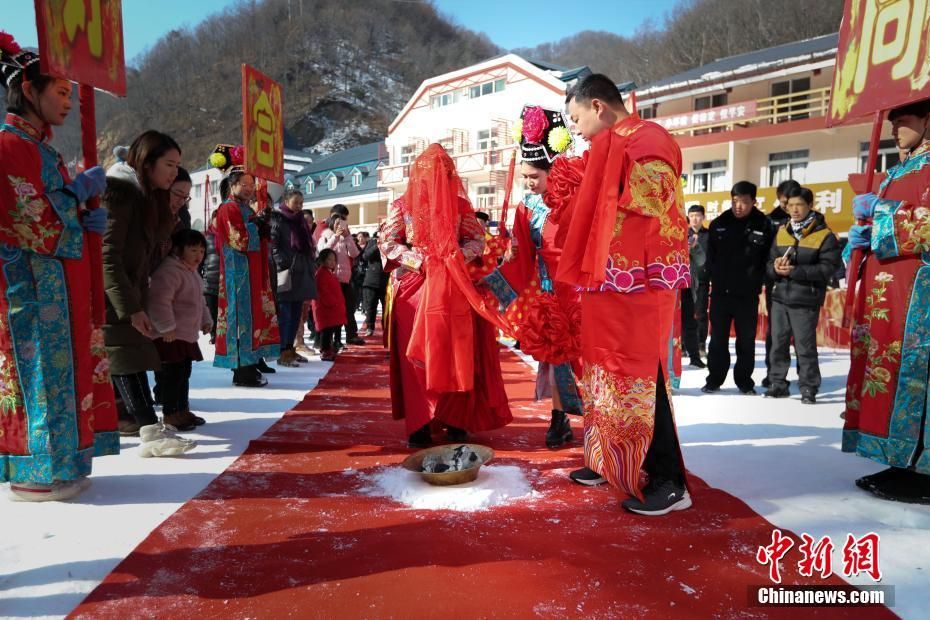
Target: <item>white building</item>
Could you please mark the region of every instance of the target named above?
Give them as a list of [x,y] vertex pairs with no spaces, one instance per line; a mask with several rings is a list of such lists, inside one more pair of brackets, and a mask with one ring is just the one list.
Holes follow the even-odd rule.
[[[636,91],[640,116],[658,121],[673,133],[682,149],[687,204],[703,203],[710,219],[730,207],[730,189],[736,181],[747,180],[759,185],[759,208],[768,213],[775,204],[775,188],[781,181],[791,178],[814,191],[816,208],[825,214],[831,229],[844,234],[852,222],[851,203],[854,193],[846,176],[864,171],[871,129],[871,118],[828,130],[825,125],[835,68],[838,36],[833,34],[725,58],[651,84]],[[883,171],[899,160],[886,123],[877,168]]]
[[[525,104],[539,105],[550,109],[563,110],[566,91],[577,79],[591,73],[587,67],[569,69],[529,61],[517,55],[509,54],[425,80],[390,126],[385,143],[387,161],[379,168],[379,186],[388,190],[390,201],[405,191],[411,162],[431,143],[441,143],[453,158],[475,208],[486,211],[496,220],[504,197],[507,171],[510,159],[518,149],[512,138],[512,128]],[[517,176],[512,203],[519,202],[521,184]]]

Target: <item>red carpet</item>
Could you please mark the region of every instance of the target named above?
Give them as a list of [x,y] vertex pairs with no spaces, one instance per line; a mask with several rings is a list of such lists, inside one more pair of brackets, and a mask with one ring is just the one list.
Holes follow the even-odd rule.
[[[344,353],[319,386],[256,441],[226,472],[157,528],[73,612],[73,617],[244,618],[470,618],[791,617],[800,613],[822,617],[893,617],[887,609],[813,608],[796,609],[748,607],[747,587],[768,584],[767,569],[753,560],[758,546],[770,543],[772,526],[738,499],[691,477],[695,508],[663,518],[640,517],[622,512],[613,493],[605,487],[589,489],[572,484],[561,470],[580,466],[580,427],[573,449],[553,452],[542,447],[548,414],[544,403],[532,403],[532,372],[512,354],[504,354],[504,372],[516,419],[508,429],[475,436],[474,441],[492,446],[498,452],[494,463],[521,465],[542,497],[477,513],[411,510],[386,499],[359,495],[363,474],[400,461],[409,451],[402,446],[403,425],[390,419],[385,351],[374,346]],[[794,545],[782,572],[785,584],[843,584],[837,577],[826,581],[798,577]]]

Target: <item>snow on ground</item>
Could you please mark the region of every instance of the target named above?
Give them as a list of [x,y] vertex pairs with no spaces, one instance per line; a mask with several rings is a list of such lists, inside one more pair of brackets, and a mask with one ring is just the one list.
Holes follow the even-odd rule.
[[[829,534],[835,543],[834,570],[842,571],[842,547],[848,532],[858,537],[874,530],[881,535],[880,560],[885,585],[895,585],[895,612],[905,618],[922,618],[930,604],[927,551],[930,547],[930,507],[881,502],[853,486],[854,478],[880,470],[883,466],[839,451],[842,423],[840,418],[848,361],[847,352],[826,350],[820,355],[824,380],[817,406],[802,405],[797,397],[776,400],[740,395],[730,379],[719,394],[706,395],[699,392],[707,372],[687,367],[674,403],[687,467],[710,484],[738,496],[775,525],[818,538]],[[281,369],[269,378],[269,387],[256,390],[231,387],[229,371],[212,368],[208,361],[194,365],[192,405],[209,423],[189,435],[199,440],[198,449],[181,459],[141,459],[136,454],[138,439],[124,439],[122,455],[95,460],[92,488],[74,503],[28,504],[0,500],[0,522],[7,524],[7,534],[0,542],[0,617],[59,617],[68,613],[123,558],[160,523],[225,469],[249,444],[311,389],[330,366],[317,361],[298,369]],[[754,378],[759,382],[765,376],[760,344]],[[734,564],[753,561],[754,548],[732,558]],[[788,561],[797,561],[796,550],[790,551]],[[203,346],[205,357],[213,354],[208,346]],[[855,583],[869,584],[868,577]]]
[[[730,375],[719,394],[700,393],[707,372],[687,367],[674,403],[686,467],[709,483],[738,497],[776,526],[815,537],[830,536],[834,544],[833,570],[842,575],[844,546],[848,533],[858,538],[872,531],[880,534],[880,566],[883,574],[882,585],[895,586],[894,612],[904,618],[923,618],[930,603],[930,556],[930,507],[882,501],[855,487],[854,479],[886,468],[881,464],[840,451],[846,376],[849,368],[848,351],[821,349],[820,362],[823,381],[816,405],[801,404],[794,369],[789,374],[793,396],[789,399],[762,398],[761,380],[765,377],[764,346],[757,342],[755,373],[759,396],[740,395]],[[856,585],[874,585],[869,576],[849,580]],[[785,560],[796,562],[802,556],[793,548]],[[753,562],[751,549],[748,556],[732,558],[734,562]]]
[[480,469],[477,479],[469,483],[448,487],[430,485],[417,474],[397,466],[386,467],[366,477],[368,485],[360,491],[365,494],[390,498],[414,509],[439,510],[445,509],[463,512],[475,512],[533,497],[534,492],[522,469],[511,465],[488,465]]
[[125,557],[164,520],[205,487],[243,452],[251,439],[256,438],[310,391],[333,364],[315,360],[298,368],[277,368],[277,374],[268,375],[269,385],[260,389],[232,387],[230,371],[212,367],[213,348],[205,339],[200,342],[206,361],[194,364],[191,393],[192,410],[208,420],[204,426],[182,435],[195,439],[199,446],[181,458],[139,458],[138,453],[139,438],[122,438],[120,455],[94,459],[91,488],[71,503],[27,503],[7,501],[7,484],[0,493],[0,520],[8,532],[0,540],[0,617],[64,617]]

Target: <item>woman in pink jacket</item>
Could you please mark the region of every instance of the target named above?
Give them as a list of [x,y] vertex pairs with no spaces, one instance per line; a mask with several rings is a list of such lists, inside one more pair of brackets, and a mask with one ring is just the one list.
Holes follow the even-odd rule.
[[[336,253],[337,263],[335,274],[340,283],[346,307],[345,317],[346,343],[353,345],[363,345],[367,343],[357,335],[357,323],[355,317],[355,310],[357,306],[357,301],[351,282],[353,267],[353,262],[359,255],[360,251],[356,242],[350,231],[346,221],[346,217],[339,212],[333,212],[327,221],[327,227],[322,233],[317,243],[318,255],[325,249],[331,249]],[[342,348],[340,331],[336,336],[336,348]]]
[[203,283],[198,271],[206,250],[206,238],[197,230],[181,230],[172,235],[172,252],[161,264],[152,276],[147,310],[154,328],[161,335],[153,341],[161,357],[162,369],[155,372],[156,386],[162,398],[164,423],[175,427],[179,430],[189,430],[204,423],[204,419],[192,414],[189,404],[189,382],[193,361],[201,361],[203,357],[198,345],[199,331],[208,335],[214,325],[203,295]]

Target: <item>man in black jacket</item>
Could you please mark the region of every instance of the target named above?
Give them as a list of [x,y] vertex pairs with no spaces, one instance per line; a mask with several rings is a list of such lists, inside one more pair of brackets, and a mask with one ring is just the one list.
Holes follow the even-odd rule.
[[769,277],[774,283],[770,316],[773,342],[770,355],[769,388],[765,396],[778,398],[789,396],[789,389],[786,377],[790,364],[790,343],[793,338],[798,361],[798,372],[802,403],[814,404],[821,383],[816,340],[816,332],[820,309],[824,302],[828,284],[842,261],[838,241],[826,224],[824,216],[812,209],[814,201],[813,193],[807,188],[798,187],[788,192],[788,210],[792,218],[778,229],[770,251],[767,268]]
[[742,394],[755,394],[752,372],[754,365],[755,332],[757,327],[759,295],[762,289],[768,254],[774,234],[772,223],[756,206],[756,186],[748,181],[739,181],[731,189],[732,207],[713,221],[709,227],[708,261],[711,277],[711,296],[710,313],[711,335],[708,357],[708,377],[702,391],[710,393],[719,390],[730,368],[729,336],[731,325],[735,326],[737,359],[734,369],[734,380]]
[[690,358],[690,364],[699,368],[707,367],[702,359],[706,354],[706,342],[708,331],[708,309],[710,282],[707,263],[708,231],[704,226],[705,210],[702,205],[693,205],[688,208],[689,229],[688,233],[691,279],[691,288],[683,290],[681,300],[683,345]]
[[[800,184],[796,181],[790,179],[781,182],[776,189],[776,196],[778,203],[767,215],[775,230],[786,224],[790,219],[787,209],[788,194],[801,188]],[[765,348],[766,376],[761,383],[764,388],[770,387],[768,374],[771,368],[770,361],[772,342],[772,293],[773,281],[767,274],[765,281],[765,297],[767,321]]]
[[381,254],[378,245],[378,232],[376,235],[368,241],[359,258],[365,261],[366,269],[362,284],[362,305],[365,316],[365,337],[373,336],[376,321],[378,304],[380,302],[383,313],[389,276],[383,269]]

